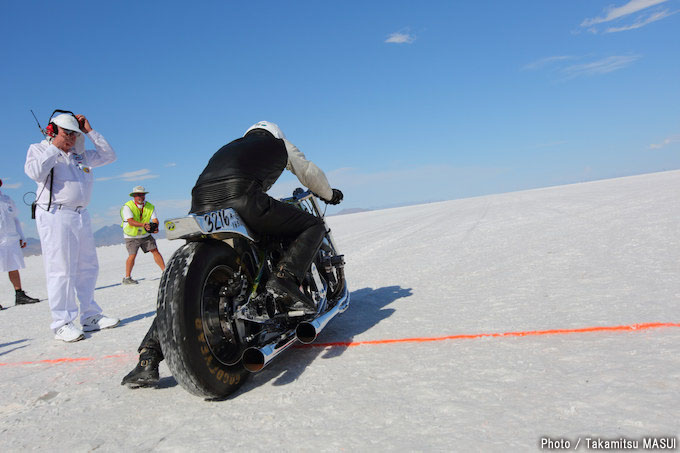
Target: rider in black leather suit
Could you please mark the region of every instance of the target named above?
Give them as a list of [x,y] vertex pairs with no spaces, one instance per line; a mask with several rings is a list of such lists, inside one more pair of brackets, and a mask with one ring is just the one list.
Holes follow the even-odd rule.
[[[200,214],[224,208],[234,208],[247,225],[256,233],[288,239],[290,243],[276,267],[276,271],[266,283],[267,290],[286,301],[290,309],[314,313],[314,304],[300,291],[299,286],[323,239],[325,228],[321,220],[299,209],[270,197],[266,193],[286,168],[293,172],[301,182],[329,204],[338,204],[343,198],[342,191],[331,189],[323,172],[290,143],[276,124],[262,121],[249,128],[244,136],[227,144],[214,154],[199,177],[192,191],[192,202],[191,213]],[[155,385],[159,381],[158,365],[163,359],[154,321],[139,347],[140,357],[136,367],[120,383],[134,387]]]

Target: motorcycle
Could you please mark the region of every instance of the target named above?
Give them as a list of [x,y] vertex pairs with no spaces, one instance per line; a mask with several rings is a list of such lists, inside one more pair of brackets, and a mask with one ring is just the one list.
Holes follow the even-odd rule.
[[308,270],[301,287],[317,308],[312,316],[302,311],[290,311],[264,287],[286,244],[279,239],[258,236],[246,226],[234,209],[227,208],[200,215],[192,214],[164,222],[167,239],[183,239],[187,242],[175,252],[168,263],[160,281],[157,302],[157,318],[159,339],[168,366],[177,382],[190,393],[205,398],[222,398],[236,391],[252,373],[260,371],[284,351],[298,341],[305,344],[311,343],[330,321],[349,307],[350,297],[344,274],[344,256],[340,255],[315,194],[298,188],[291,197],[281,200],[322,219],[326,225],[326,233],[318,252]]

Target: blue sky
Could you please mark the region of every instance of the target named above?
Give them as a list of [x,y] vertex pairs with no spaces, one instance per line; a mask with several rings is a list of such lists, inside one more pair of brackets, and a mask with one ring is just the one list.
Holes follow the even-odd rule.
[[[371,208],[488,194],[680,168],[680,0],[652,0],[500,1],[344,2],[294,1],[136,2],[5,2],[0,22],[3,68],[0,74],[0,130],[5,140],[1,169],[2,190],[20,204],[24,194],[36,186],[22,171],[28,145],[42,139],[28,110],[33,109],[43,125],[55,107],[85,114],[119,153],[116,163],[95,170],[96,181],[90,210],[96,228],[118,222],[118,211],[133,186],[143,184],[164,219],[187,212],[192,186],[211,155],[221,146],[241,135],[250,124],[263,119],[278,123],[291,141],[326,172],[332,185],[345,191],[346,202],[328,212],[354,207]],[[298,185],[289,173],[269,192],[278,197]],[[37,235],[27,206],[20,216],[27,235]]]

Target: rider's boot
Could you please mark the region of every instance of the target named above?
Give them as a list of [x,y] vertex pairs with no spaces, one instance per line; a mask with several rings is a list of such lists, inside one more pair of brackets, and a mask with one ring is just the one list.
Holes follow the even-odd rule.
[[141,350],[138,365],[122,379],[121,385],[126,385],[131,388],[156,386],[159,381],[159,364],[163,357],[156,351],[152,349],[145,348]]
[[314,302],[301,291],[299,283],[296,277],[284,268],[280,267],[277,272],[271,275],[266,284],[266,289],[276,297],[281,299],[284,303],[289,311],[302,311],[306,314],[316,314],[316,308]]

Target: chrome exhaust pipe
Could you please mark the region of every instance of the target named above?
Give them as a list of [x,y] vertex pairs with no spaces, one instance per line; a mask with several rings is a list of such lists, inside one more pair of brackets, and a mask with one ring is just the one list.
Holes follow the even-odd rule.
[[334,307],[327,312],[313,320],[301,322],[296,328],[296,334],[297,338],[301,343],[306,344],[312,343],[329,322],[338,314],[344,312],[349,306],[350,295],[346,285],[345,284],[343,294]]
[[301,322],[294,331],[290,331],[283,335],[277,340],[270,343],[260,348],[254,347],[247,348],[243,353],[242,358],[243,365],[246,370],[254,373],[260,371],[281,353],[287,349],[295,343],[296,339],[305,344],[313,342],[321,331],[328,323],[332,319],[338,314],[344,312],[349,307],[350,296],[346,284],[342,295],[334,307],[326,313],[319,317],[311,321],[305,322]]
[[254,373],[260,371],[281,353],[290,347],[296,340],[296,338],[291,331],[278,340],[266,345],[261,348],[253,347],[248,348],[243,352],[242,359],[243,366],[246,370]]

